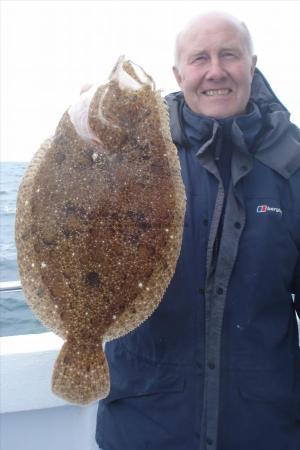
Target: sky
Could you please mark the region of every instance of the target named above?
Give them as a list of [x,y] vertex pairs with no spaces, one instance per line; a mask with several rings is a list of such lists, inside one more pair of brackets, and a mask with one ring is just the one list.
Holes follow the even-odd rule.
[[105,84],[117,59],[122,54],[141,66],[154,78],[157,87],[164,95],[178,89],[172,71],[175,37],[189,19],[200,13],[213,10],[221,10],[235,15],[246,23],[252,35],[258,60],[257,66],[265,75],[279,99],[287,106],[295,123],[300,126],[300,92],[299,85],[300,63],[299,53],[300,31],[300,1],[255,1],[170,1],[136,1],[42,0],[28,1],[1,0],[1,136],[0,159],[4,161],[30,161],[42,142],[53,134],[62,114],[78,96],[82,86],[87,83]]

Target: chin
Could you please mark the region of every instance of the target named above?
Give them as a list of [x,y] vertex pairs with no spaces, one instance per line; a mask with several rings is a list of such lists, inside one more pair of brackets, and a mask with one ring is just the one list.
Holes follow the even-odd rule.
[[224,119],[230,117],[234,115],[235,114],[227,111],[226,112],[206,111],[201,113],[202,115],[216,119]]
[[204,111],[202,110],[201,114],[205,116],[217,119],[224,119],[235,116],[240,115],[245,113],[244,110],[242,112],[240,109],[232,108],[221,109],[223,110],[217,109],[219,110],[213,109],[208,109]]

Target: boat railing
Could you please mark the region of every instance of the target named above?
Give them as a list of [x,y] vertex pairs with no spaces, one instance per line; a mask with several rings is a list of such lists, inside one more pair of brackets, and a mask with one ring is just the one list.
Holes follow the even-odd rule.
[[13,291],[15,292],[20,291],[22,290],[22,286],[20,281],[1,281],[0,284],[0,292],[4,292]]
[[[97,401],[85,407],[71,404],[54,395],[51,390],[51,376],[55,361],[63,343],[63,340],[50,331],[37,334],[27,334],[0,337],[0,421],[1,425],[0,442],[0,449],[13,450],[21,448],[25,450],[50,450],[54,449],[59,450],[99,450],[95,440]],[[0,292],[22,291],[21,281],[11,281],[9,282],[0,282]]]
[[[55,361],[63,343],[62,339],[50,332],[45,333],[14,336],[0,337],[0,413],[1,429],[0,448],[7,450],[13,450],[21,448],[25,450],[50,450],[54,449],[59,450],[99,450],[95,442],[95,432],[97,408],[97,401],[86,407],[72,405],[57,397],[51,391],[51,375]],[[21,281],[12,281],[10,282],[0,282],[0,292],[11,291],[22,291]]]

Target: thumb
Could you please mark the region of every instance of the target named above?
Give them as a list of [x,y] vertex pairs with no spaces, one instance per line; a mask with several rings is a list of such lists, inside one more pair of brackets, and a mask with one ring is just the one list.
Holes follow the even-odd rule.
[[80,95],[89,90],[92,86],[92,84],[91,83],[87,83],[83,85],[82,86],[80,91]]

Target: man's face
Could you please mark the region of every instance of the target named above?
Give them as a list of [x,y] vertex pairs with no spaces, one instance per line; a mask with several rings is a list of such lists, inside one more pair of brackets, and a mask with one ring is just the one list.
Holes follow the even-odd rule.
[[194,112],[207,116],[217,118],[224,118],[244,113],[250,96],[251,85],[257,57],[250,55],[244,34],[233,24],[225,20],[209,18],[194,26],[184,35],[180,47],[180,60],[178,66],[173,68],[175,76],[187,103]]

